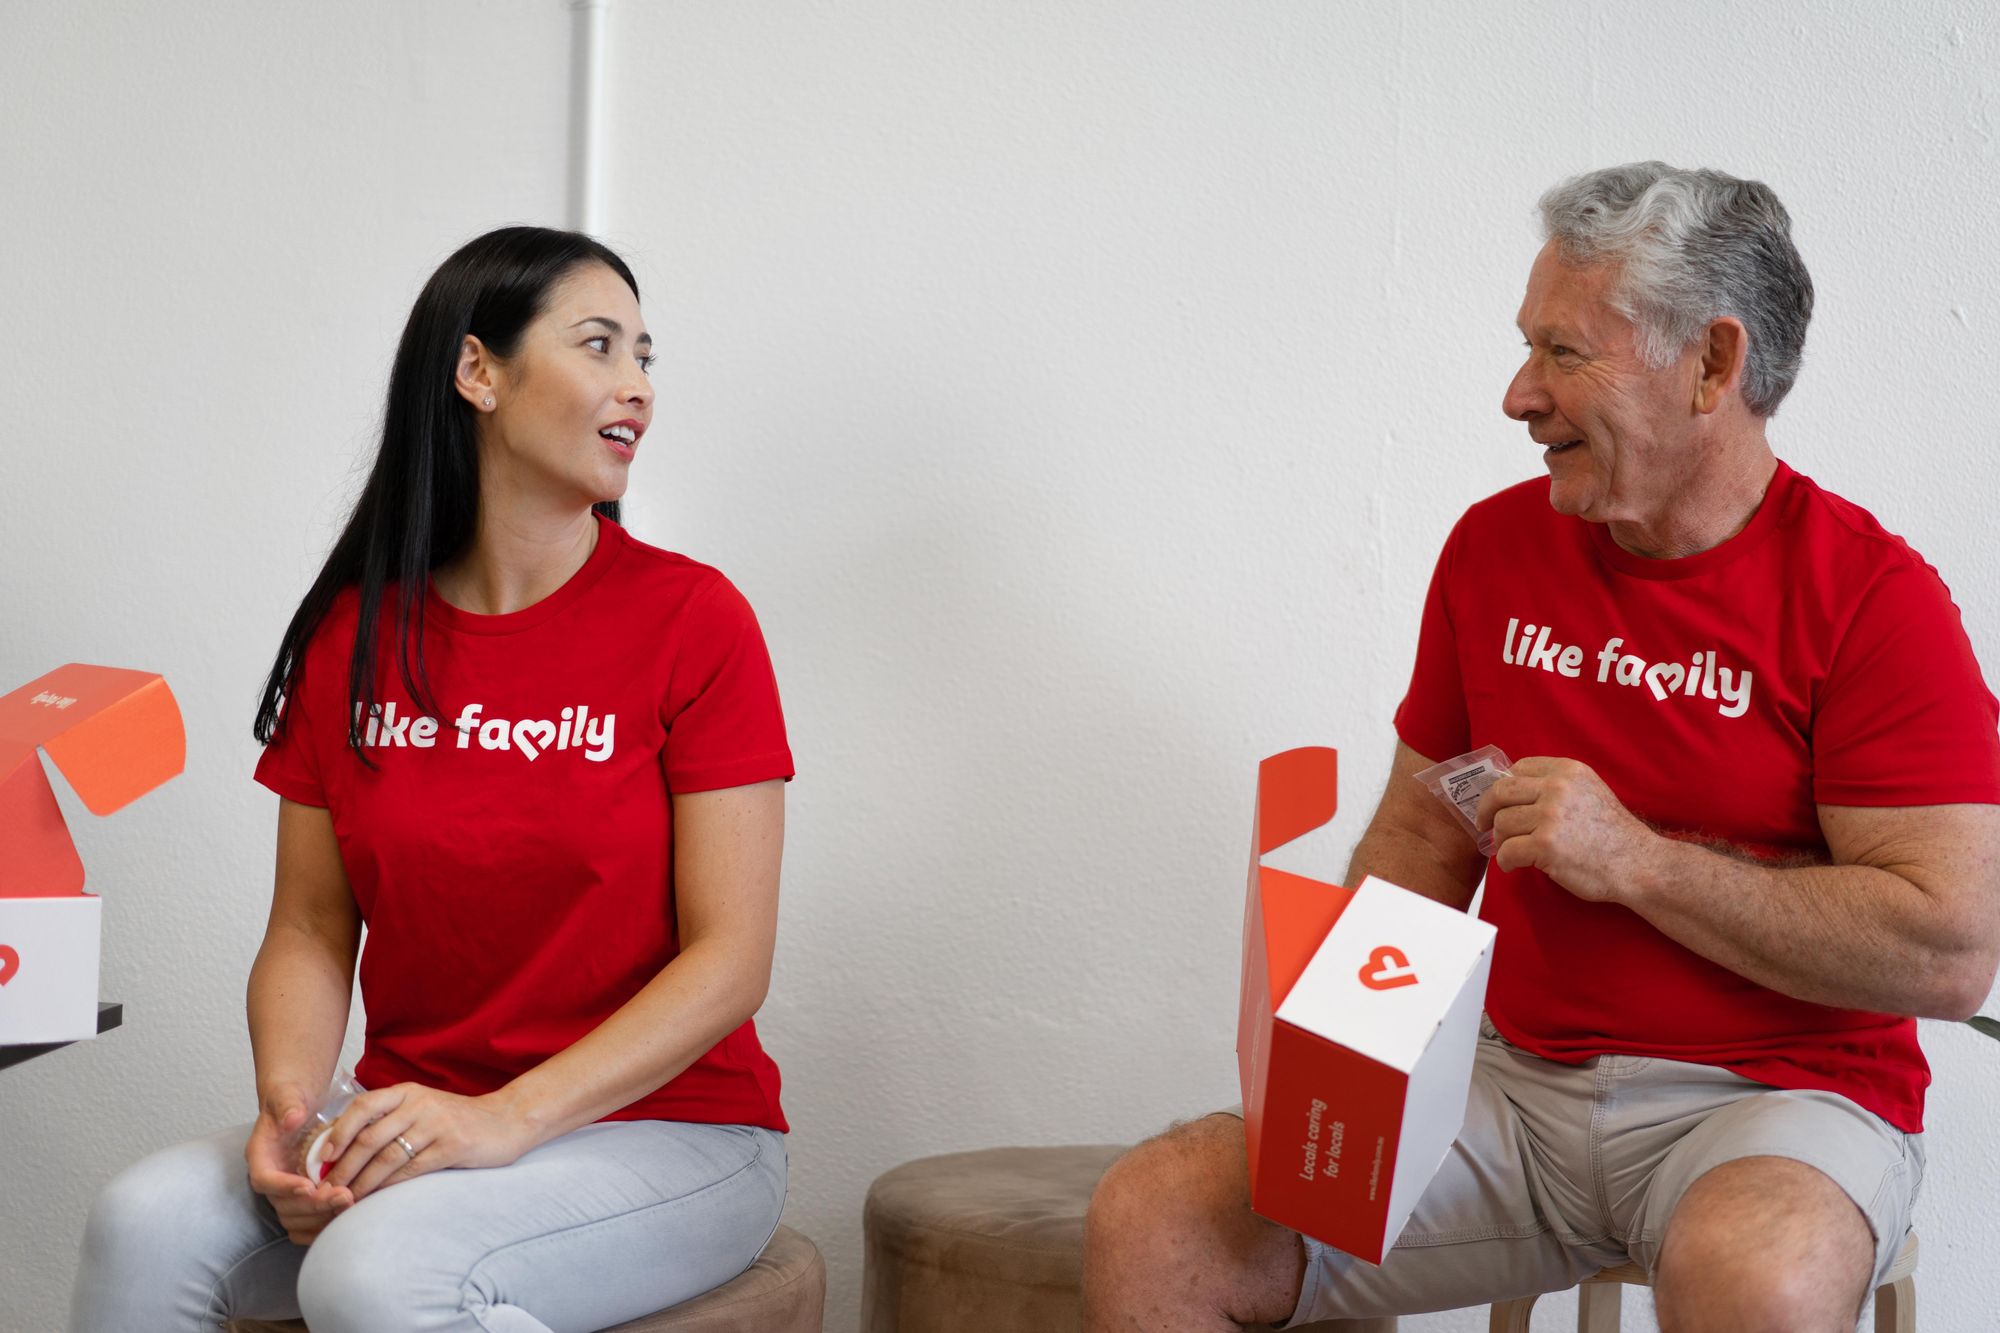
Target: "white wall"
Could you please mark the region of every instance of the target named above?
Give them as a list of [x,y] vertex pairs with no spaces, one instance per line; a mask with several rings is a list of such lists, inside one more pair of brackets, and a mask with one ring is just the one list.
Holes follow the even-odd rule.
[[[1317,865],[1336,874],[1380,787],[1430,561],[1463,505],[1540,467],[1520,428],[1499,416],[1539,190],[1568,172],[1649,155],[1764,177],[1787,201],[1821,295],[1802,382],[1773,428],[1780,454],[1912,539],[1952,584],[1979,653],[2000,679],[2000,591],[1987,508],[2000,490],[1995,134],[2000,32],[1983,4],[1573,6],[1057,3],[621,4],[613,11],[607,237],[634,261],[662,353],[659,443],[637,469],[628,520],[640,537],[719,563],[758,606],[777,660],[797,751],[779,978],[761,1024],[784,1069],[795,1131],[792,1217],[829,1256],[832,1329],[855,1325],[861,1196],[880,1170],[925,1153],[1004,1143],[1130,1140],[1232,1099],[1235,954],[1253,765],[1262,753],[1312,740],[1344,747],[1346,804]],[[128,1002],[126,1029],[0,1078],[0,1325],[57,1327],[87,1197],[116,1163],[253,1108],[238,999],[268,893],[273,799],[249,781],[254,690],[364,462],[393,339],[422,278],[459,240],[501,222],[561,220],[567,18],[557,2],[202,6],[199,21],[131,1],[85,8],[17,0],[0,14],[0,232],[9,248],[0,384],[0,688],[72,658],[144,665],[166,673],[190,721],[190,773],[101,826],[65,797],[108,916],[104,992]],[[2000,1046],[1932,1023],[1931,1178],[1920,1211],[1926,1327],[1990,1323]],[[1462,1313],[1407,1319],[1415,1333],[1483,1328]]]

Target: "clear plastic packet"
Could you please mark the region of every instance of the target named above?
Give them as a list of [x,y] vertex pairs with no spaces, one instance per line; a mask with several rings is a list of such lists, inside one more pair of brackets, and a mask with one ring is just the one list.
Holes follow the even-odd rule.
[[325,1140],[334,1122],[363,1089],[348,1071],[342,1070],[336,1073],[319,1105],[294,1134],[292,1156],[299,1172],[316,1185],[323,1179],[335,1163],[324,1159]]
[[1510,774],[1511,761],[1497,746],[1487,745],[1427,768],[1413,775],[1453,810],[1474,840],[1481,855],[1491,857],[1497,843],[1493,831],[1478,831],[1474,818],[1481,795],[1500,778]]

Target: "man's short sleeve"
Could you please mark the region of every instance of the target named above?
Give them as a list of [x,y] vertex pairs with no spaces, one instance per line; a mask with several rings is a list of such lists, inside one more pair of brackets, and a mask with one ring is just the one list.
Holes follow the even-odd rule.
[[719,575],[708,587],[694,595],[687,609],[662,715],[667,732],[662,762],[670,791],[678,793],[720,789],[793,776],[793,762],[787,740],[775,676],[761,631],[750,606],[735,587]]
[[302,672],[294,679],[294,690],[281,699],[278,723],[271,740],[264,748],[254,771],[255,780],[285,798],[306,805],[325,807],[328,803],[321,775],[318,751],[319,737],[314,734],[313,712],[305,703],[304,677]]
[[1463,518],[1448,537],[1434,571],[1423,609],[1416,657],[1408,690],[1393,719],[1401,741],[1429,759],[1443,760],[1469,749],[1469,723],[1457,641],[1450,610],[1454,559],[1462,543]]
[[1983,679],[1957,609],[1942,582],[1930,568],[1910,560],[1879,576],[1864,596],[1841,640],[1812,713],[1815,800],[1822,805],[1878,806],[2000,802],[2000,707]]

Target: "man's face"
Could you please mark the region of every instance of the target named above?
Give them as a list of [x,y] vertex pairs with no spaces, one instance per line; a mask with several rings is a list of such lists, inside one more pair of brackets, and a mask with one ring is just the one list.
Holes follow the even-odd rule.
[[1618,275],[1615,264],[1576,267],[1562,261],[1552,241],[1536,257],[1517,322],[1527,342],[1527,358],[1505,392],[1503,411],[1528,425],[1531,438],[1542,447],[1551,479],[1550,503],[1557,511],[1595,522],[1651,520],[1678,494],[1691,463],[1698,356],[1693,349],[1662,370],[1649,369],[1640,355],[1635,327],[1607,301]]

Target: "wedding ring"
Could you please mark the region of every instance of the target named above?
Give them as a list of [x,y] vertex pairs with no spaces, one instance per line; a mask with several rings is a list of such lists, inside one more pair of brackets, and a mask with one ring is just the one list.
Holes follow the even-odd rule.
[[401,1135],[397,1135],[394,1140],[405,1152],[408,1158],[413,1159],[417,1154],[405,1137]]

